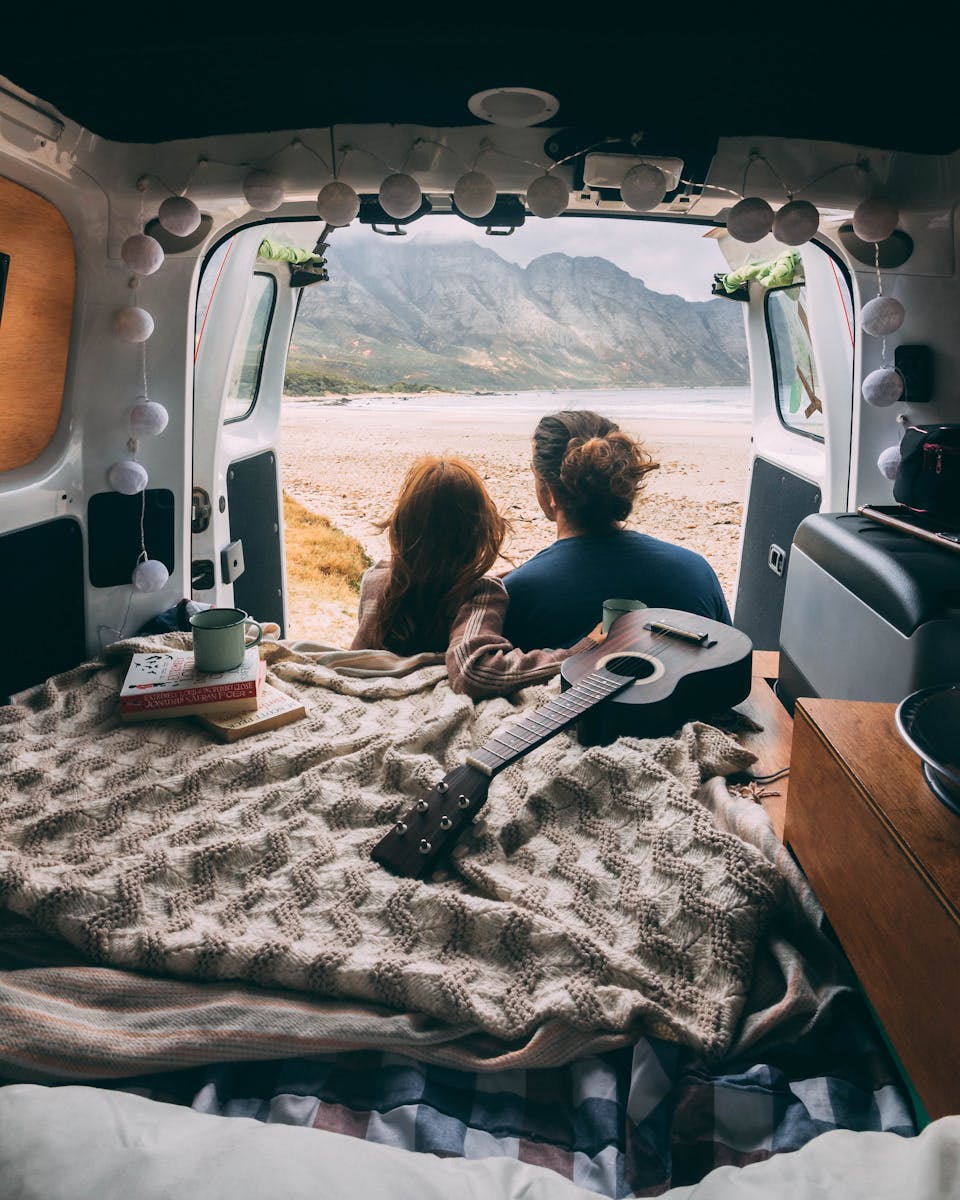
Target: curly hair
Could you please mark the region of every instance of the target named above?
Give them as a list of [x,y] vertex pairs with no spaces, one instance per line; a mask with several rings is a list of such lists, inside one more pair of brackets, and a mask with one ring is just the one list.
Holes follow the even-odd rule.
[[394,509],[381,527],[388,532],[391,557],[390,573],[374,618],[375,644],[401,654],[446,650],[453,618],[472,587],[496,562],[508,528],[475,469],[460,458],[449,456],[425,456],[415,461],[406,475]]
[[533,434],[533,471],[548,486],[556,504],[574,528],[587,533],[601,532],[627,519],[642,488],[646,474],[658,466],[637,439],[621,431],[614,422],[588,410],[564,410],[541,418]]

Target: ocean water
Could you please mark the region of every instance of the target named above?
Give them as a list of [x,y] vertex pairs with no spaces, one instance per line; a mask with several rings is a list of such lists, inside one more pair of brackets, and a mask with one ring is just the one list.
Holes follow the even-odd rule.
[[751,418],[751,396],[749,386],[681,389],[574,389],[515,392],[511,393],[394,395],[384,394],[296,401],[301,404],[349,406],[356,409],[423,412],[450,410],[494,415],[499,412],[522,413],[535,417],[563,409],[593,409],[614,420],[663,420],[749,422]]

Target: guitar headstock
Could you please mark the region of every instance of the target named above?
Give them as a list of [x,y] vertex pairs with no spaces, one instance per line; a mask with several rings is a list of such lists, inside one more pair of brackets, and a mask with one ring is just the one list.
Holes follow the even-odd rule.
[[395,874],[412,878],[427,878],[446,860],[460,836],[472,822],[486,801],[490,777],[473,766],[462,765],[448,773],[406,813],[376,845],[371,852],[372,859]]

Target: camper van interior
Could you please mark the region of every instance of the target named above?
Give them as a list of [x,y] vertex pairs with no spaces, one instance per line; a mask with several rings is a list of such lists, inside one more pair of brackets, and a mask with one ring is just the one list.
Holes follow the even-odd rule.
[[[175,8],[0,46],[0,1197],[960,1195],[960,124],[955,119],[956,40],[950,27],[877,7],[854,29],[796,10],[771,16],[301,17],[301,27],[214,28]],[[284,497],[293,465],[319,455],[289,414],[308,413],[323,453],[315,495],[339,494],[332,447],[358,453],[338,406],[353,379],[388,397],[364,412],[376,473],[404,472],[405,420],[428,444],[456,401],[461,426],[501,392],[504,424],[639,387],[675,415],[668,364],[705,363],[703,378],[733,386],[744,443],[725,580],[733,627],[683,612],[631,609],[605,628],[609,652],[508,695],[474,700],[452,688],[442,654],[350,649],[352,633],[293,617]],[[133,657],[194,653],[189,614],[240,609],[260,630],[258,699],[304,707],[294,722],[218,738],[188,717],[144,720],[119,695]],[[522,380],[539,343],[481,340],[499,286],[467,271],[456,286],[473,298],[455,339],[440,328],[452,294],[427,255],[411,288],[396,282],[419,245],[461,232],[527,271],[534,245],[568,261],[651,262],[617,270],[633,292],[605,292],[583,276],[561,306],[547,282],[538,338],[560,365],[539,409]],[[654,254],[694,241],[700,290],[651,285]],[[413,294],[402,388],[383,358],[383,331]],[[690,686],[667,731],[648,723],[656,689]],[[614,326],[621,374],[591,374],[586,364]],[[440,340],[456,341],[458,374],[437,385]]]

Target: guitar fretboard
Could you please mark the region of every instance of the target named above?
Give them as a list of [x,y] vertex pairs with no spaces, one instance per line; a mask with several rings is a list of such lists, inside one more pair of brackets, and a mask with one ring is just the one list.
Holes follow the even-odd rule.
[[574,723],[589,709],[630,686],[634,681],[635,675],[613,674],[604,668],[590,673],[575,685],[511,725],[499,731],[466,757],[466,762],[491,777],[556,734]]

